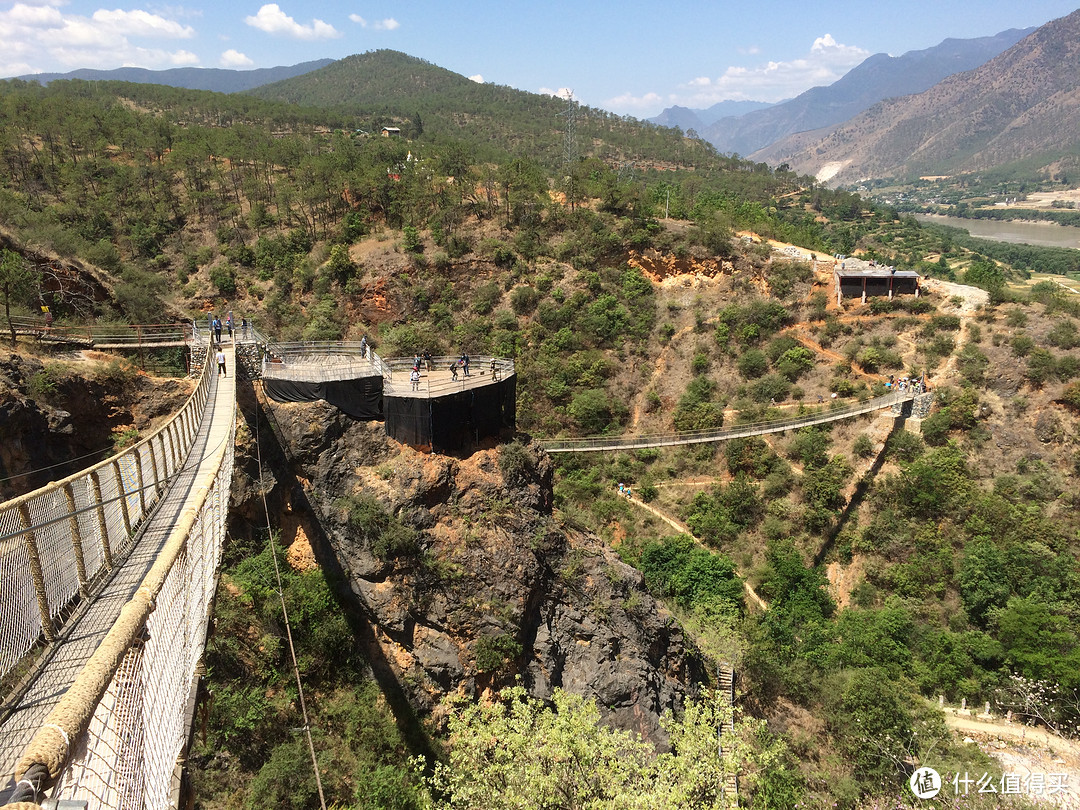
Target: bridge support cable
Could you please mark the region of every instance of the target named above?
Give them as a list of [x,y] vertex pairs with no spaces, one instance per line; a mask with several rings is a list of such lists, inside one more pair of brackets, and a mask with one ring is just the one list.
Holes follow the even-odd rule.
[[[0,801],[42,800],[41,791],[52,788],[52,799],[87,801],[96,808],[176,807],[180,781],[179,767],[189,738],[188,722],[225,533],[233,460],[235,401],[234,377],[217,378],[204,369],[209,393],[197,418],[187,423],[200,426],[181,471],[170,470],[169,454],[159,445],[156,455],[171,482],[146,524],[135,548],[80,617],[77,632],[65,639],[20,706],[5,720],[4,737],[28,730],[29,736],[15,770],[15,790],[0,790]],[[71,673],[71,681],[56,683],[55,670]],[[175,437],[186,446],[189,431],[180,429]],[[36,696],[40,690],[48,694],[48,700]]]
[[257,462],[259,469],[259,488],[266,519],[266,529],[274,566],[277,591],[280,602],[292,667],[297,687],[305,737],[313,769],[321,810],[326,810],[327,807],[316,754],[311,733],[311,728],[302,681],[296,655],[289,616],[284,594],[275,538],[266,496],[266,488],[263,475],[263,464],[261,456],[261,435],[259,427],[259,408],[257,398],[255,412]]

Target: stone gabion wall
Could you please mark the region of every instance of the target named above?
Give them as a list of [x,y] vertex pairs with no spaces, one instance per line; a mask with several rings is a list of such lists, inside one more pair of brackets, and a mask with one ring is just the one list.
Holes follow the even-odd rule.
[[202,375],[203,368],[206,363],[209,349],[207,345],[195,343],[191,345],[190,354],[190,360],[189,377],[197,378]]
[[934,400],[934,395],[931,391],[927,393],[920,394],[915,397],[912,405],[912,417],[920,419],[926,418],[929,414]]
[[236,363],[238,368],[246,379],[258,379],[261,375],[261,351],[258,345],[254,343],[241,343],[236,346],[235,352],[236,354]]

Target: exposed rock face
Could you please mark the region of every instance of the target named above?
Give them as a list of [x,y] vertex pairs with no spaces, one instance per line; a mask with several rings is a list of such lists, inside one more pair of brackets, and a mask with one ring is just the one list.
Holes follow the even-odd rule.
[[[473,694],[520,679],[533,694],[545,697],[557,686],[598,700],[612,722],[660,742],[659,717],[666,709],[677,707],[688,688],[702,673],[678,626],[646,591],[642,575],[621,561],[595,537],[562,525],[551,515],[553,462],[533,444],[518,449],[514,470],[503,475],[497,449],[479,451],[464,459],[421,454],[386,438],[379,424],[354,422],[322,404],[274,406],[298,475],[310,482],[308,491],[335,552],[369,618],[382,651],[418,711],[435,711],[442,696],[458,690]],[[376,554],[368,537],[350,521],[345,497],[372,496],[420,539],[416,553],[390,558]]]
[[1039,412],[1034,425],[1034,432],[1036,437],[1040,442],[1045,443],[1060,442],[1063,438],[1063,432],[1061,423],[1056,414],[1048,409]]

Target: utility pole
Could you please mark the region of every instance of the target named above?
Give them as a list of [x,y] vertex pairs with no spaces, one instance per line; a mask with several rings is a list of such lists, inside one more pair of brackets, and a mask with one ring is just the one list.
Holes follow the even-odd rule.
[[564,162],[567,170],[566,181],[569,192],[571,211],[575,210],[575,168],[578,159],[576,133],[576,107],[573,98],[573,91],[569,90],[566,97],[567,105],[565,111],[560,114],[566,117],[564,137]]

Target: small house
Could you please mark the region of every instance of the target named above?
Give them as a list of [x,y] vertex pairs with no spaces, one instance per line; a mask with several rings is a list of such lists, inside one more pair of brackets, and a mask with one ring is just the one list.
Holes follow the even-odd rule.
[[918,297],[920,293],[920,274],[913,270],[899,270],[892,266],[877,265],[876,263],[847,258],[834,264],[834,276],[837,304],[841,304],[844,298],[859,297],[864,304],[868,296],[886,296],[891,300],[894,295],[913,295]]
[[400,137],[401,133],[401,129],[398,127],[394,127],[384,126],[381,131],[382,137]]

